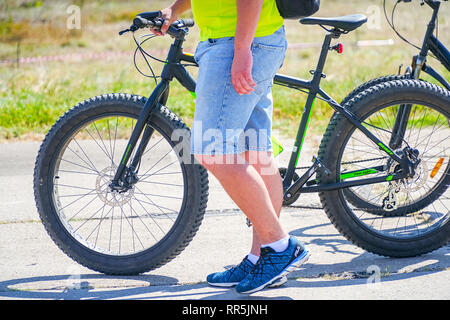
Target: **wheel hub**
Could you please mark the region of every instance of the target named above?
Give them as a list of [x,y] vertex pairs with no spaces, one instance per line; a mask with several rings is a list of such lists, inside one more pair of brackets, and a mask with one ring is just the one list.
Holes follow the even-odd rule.
[[126,204],[130,201],[134,194],[134,190],[132,187],[128,188],[124,191],[115,190],[110,187],[111,182],[117,169],[116,165],[112,165],[107,167],[100,171],[98,176],[96,180],[96,191],[99,197],[104,203],[109,205],[113,207],[117,207],[122,206]]
[[[395,180],[391,182],[392,186],[398,191],[413,192],[418,190],[424,186],[426,182],[428,177],[427,172],[427,168],[426,161],[425,163],[419,155],[418,150],[405,148],[404,150],[396,150],[395,153],[402,157],[407,154],[408,158],[412,161],[414,170],[414,174],[403,179]],[[400,168],[399,164],[390,159],[391,163],[388,164],[389,170],[389,174],[395,174]]]
[[[417,191],[424,186],[427,181],[428,176],[427,173],[427,167],[426,162],[422,161],[417,165],[414,171],[414,176],[398,180],[392,182],[396,189],[399,189],[406,192],[413,192]],[[391,165],[390,171],[395,169],[395,165]]]

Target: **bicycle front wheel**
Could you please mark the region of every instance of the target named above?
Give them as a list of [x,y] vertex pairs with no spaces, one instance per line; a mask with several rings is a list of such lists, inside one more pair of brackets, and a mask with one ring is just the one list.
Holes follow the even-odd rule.
[[147,125],[153,129],[153,133],[142,155],[137,174],[138,182],[124,192],[115,192],[109,187],[146,99],[138,96],[119,94],[113,94],[92,98],[74,107],[58,120],[46,137],[40,149],[36,162],[34,180],[35,195],[38,211],[45,228],[55,243],[70,257],[84,266],[103,273],[128,275],[141,273],[160,267],[175,257],[187,246],[200,226],[206,208],[208,184],[207,174],[204,168],[190,161],[191,157],[183,156],[178,144],[173,138],[182,136],[187,146],[189,142],[189,130],[179,118],[162,105],[154,112]]
[[[348,102],[345,107],[351,110],[361,120],[362,124],[385,144],[389,145],[399,108],[406,105],[411,107],[401,147],[393,151],[402,157],[406,147],[417,150],[419,160],[413,177],[405,179],[355,187],[350,188],[352,193],[358,195],[369,207],[356,205],[347,198],[349,188],[319,193],[321,200],[327,214],[338,230],[352,242],[370,252],[393,257],[403,257],[419,255],[437,249],[450,241],[450,204],[448,196],[449,175],[450,99],[449,92],[442,88],[422,81],[410,80],[399,80],[380,84],[366,90]],[[321,144],[319,155],[332,172],[331,176],[318,175],[319,183],[331,183],[343,180],[349,181],[364,178],[391,175],[399,171],[399,166],[383,151],[341,115],[335,114],[331,120]]]

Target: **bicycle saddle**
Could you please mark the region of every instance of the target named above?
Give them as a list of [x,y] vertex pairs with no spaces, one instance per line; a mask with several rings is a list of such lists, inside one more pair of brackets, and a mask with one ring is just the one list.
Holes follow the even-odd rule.
[[367,16],[360,14],[355,14],[339,17],[324,18],[316,17],[310,17],[299,19],[300,23],[307,25],[319,25],[330,26],[341,30],[345,32],[349,32],[354,30],[362,25],[367,21]]

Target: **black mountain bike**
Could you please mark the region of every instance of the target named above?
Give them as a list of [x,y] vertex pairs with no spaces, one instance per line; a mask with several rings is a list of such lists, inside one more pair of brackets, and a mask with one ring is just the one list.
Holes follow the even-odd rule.
[[[66,112],[50,130],[41,146],[36,162],[34,177],[35,198],[42,222],[53,240],[66,254],[86,267],[108,274],[137,274],[162,266],[180,253],[189,243],[199,228],[206,209],[208,194],[208,177],[204,168],[196,162],[190,152],[190,131],[180,118],[166,107],[171,80],[176,79],[190,92],[195,92],[195,82],[186,70],[185,65],[197,65],[194,56],[183,52],[182,46],[193,20],[179,20],[170,26],[168,33],[174,40],[167,55],[159,82],[149,98],[128,94],[108,94],[88,99]],[[443,158],[447,169],[450,108],[450,93],[441,87],[417,80],[403,79],[383,83],[362,91],[344,104],[338,103],[320,88],[326,58],[330,51],[340,51],[341,44],[332,45],[333,40],[363,25],[368,20],[362,14],[334,18],[304,18],[300,22],[306,25],[320,25],[326,32],[318,63],[310,81],[277,74],[274,79],[275,84],[306,92],[308,96],[288,166],[282,172],[285,202],[305,193],[318,192],[326,213],[336,228],[349,240],[368,251],[387,256],[401,257],[418,255],[444,246],[450,239],[449,206],[443,197],[434,199],[425,210],[409,212],[426,194],[435,192],[433,185],[448,173],[437,166]],[[301,175],[297,173],[297,164],[316,99],[324,101],[335,110],[311,167]],[[407,203],[408,211],[401,215],[386,215],[374,213],[347,200],[345,191],[370,186],[368,198],[381,199],[382,207],[389,209]],[[138,15],[130,28],[120,33],[151,27],[161,27],[160,12],[146,12]],[[405,132],[395,129],[397,114],[402,105],[412,105],[414,111],[400,123]],[[437,163],[429,180],[423,183],[417,180],[432,167],[430,163]],[[388,142],[394,136],[404,143],[400,148],[392,148]],[[141,54],[149,56],[136,41]]]

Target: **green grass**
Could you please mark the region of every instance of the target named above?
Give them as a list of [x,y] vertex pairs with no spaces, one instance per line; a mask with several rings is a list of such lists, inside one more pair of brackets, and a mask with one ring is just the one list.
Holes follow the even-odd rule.
[[[134,68],[131,56],[108,61],[96,60],[80,62],[60,62],[14,66],[0,65],[0,139],[14,139],[36,136],[40,139],[63,113],[79,102],[92,96],[114,92],[124,92],[148,96],[154,87],[154,81],[141,76]],[[115,51],[134,51],[134,43],[130,36],[118,37],[117,32],[130,24],[132,18],[137,12],[158,9],[167,5],[169,1],[152,1],[150,8],[139,1],[75,1],[81,8],[82,30],[66,30],[65,25],[67,17],[66,8],[73,2],[64,0],[30,1],[6,0],[0,7],[0,59],[15,59],[19,41],[21,56],[53,55],[73,53]],[[381,16],[381,29],[370,29],[366,26],[341,38],[346,47],[343,56],[330,51],[325,71],[327,77],[322,83],[323,89],[339,102],[356,86],[375,77],[396,73],[400,64],[408,65],[417,51],[398,39]],[[274,102],[274,126],[285,134],[294,135],[297,129],[306,98],[304,93],[275,86],[273,90]],[[430,10],[417,4],[401,5],[397,15],[399,30],[415,43],[421,43]],[[301,49],[290,49],[280,73],[307,79],[311,77],[309,70],[314,69],[320,48]],[[172,86],[168,106],[190,125],[194,112],[195,104],[191,95],[175,81]],[[326,16],[349,14],[357,12],[366,13],[370,5],[380,5],[382,1],[356,0],[344,1],[330,0],[323,3],[320,14]],[[295,21],[286,21],[288,43],[308,42],[321,43],[325,32],[318,27],[302,26]],[[322,101],[317,100],[312,116],[310,129],[313,134],[320,134],[325,129],[332,112],[331,108]],[[450,6],[444,2],[440,22],[440,39],[450,46]],[[351,45],[356,41],[365,39],[395,39],[395,46],[357,48]],[[167,49],[172,40],[168,38],[154,38],[147,47],[149,51]],[[194,27],[184,46],[187,51],[193,52],[199,39],[198,29]],[[431,58],[430,62],[445,78],[450,79],[450,74]],[[160,65],[152,63],[156,70],[160,70]],[[195,77],[197,69],[190,69]]]

